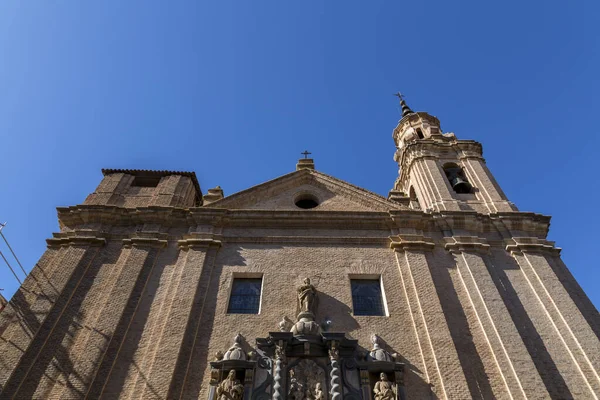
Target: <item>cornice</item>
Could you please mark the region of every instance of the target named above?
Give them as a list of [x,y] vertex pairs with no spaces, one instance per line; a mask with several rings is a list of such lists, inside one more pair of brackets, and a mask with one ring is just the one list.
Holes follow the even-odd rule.
[[378,230],[395,233],[399,229],[413,229],[419,232],[430,232],[467,230],[474,233],[499,232],[505,238],[527,236],[545,238],[549,227],[550,217],[538,214],[518,211],[489,214],[483,214],[472,211],[445,211],[429,213],[410,209],[394,209],[386,212],[378,211],[248,210],[231,210],[202,207],[186,209],[170,207],[153,207],[127,208],[111,206],[80,206],[58,208],[59,220],[64,233],[80,239],[70,239],[66,236],[56,236],[49,240],[48,244],[58,244],[70,240],[89,241],[92,230],[102,231],[102,239],[130,234],[121,228],[126,227],[130,229],[151,225],[153,230],[164,232],[174,228],[190,232],[206,232],[196,228],[200,226],[213,226],[219,233],[224,228],[308,229],[368,230]]
[[501,224],[500,229],[506,229],[508,237],[521,236],[520,233],[525,232],[532,236],[545,238],[548,234],[550,225],[551,217],[545,215],[529,212],[513,211],[515,212],[505,212],[489,214],[489,218],[495,223]]
[[224,236],[222,242],[229,243],[264,244],[287,244],[322,245],[360,245],[386,247],[389,245],[390,240],[388,236],[383,237],[366,237],[344,236],[259,236],[246,237],[240,236]]

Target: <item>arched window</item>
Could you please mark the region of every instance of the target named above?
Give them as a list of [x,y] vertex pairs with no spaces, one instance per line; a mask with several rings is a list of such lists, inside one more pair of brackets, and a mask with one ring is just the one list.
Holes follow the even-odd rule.
[[411,186],[409,191],[410,203],[409,202],[410,208],[417,210],[421,210],[421,208],[417,197],[415,192],[414,187]]
[[456,164],[452,163],[448,163],[443,166],[443,168],[450,185],[455,192],[459,194],[472,193],[472,186],[468,181],[464,173],[463,169]]
[[424,136],[422,130],[419,128],[417,128],[416,131],[417,134],[419,139],[424,139]]

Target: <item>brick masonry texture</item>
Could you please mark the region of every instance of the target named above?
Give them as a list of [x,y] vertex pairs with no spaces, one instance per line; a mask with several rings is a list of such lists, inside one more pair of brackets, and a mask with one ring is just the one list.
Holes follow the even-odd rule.
[[[202,196],[194,174],[168,171],[107,170],[103,180],[83,204],[57,209],[61,230],[48,240],[48,249],[0,315],[0,399],[210,399],[210,360],[230,347],[237,332],[243,336],[242,347],[247,353],[255,348],[257,339],[278,331],[282,317],[297,320],[296,288],[309,276],[320,294],[316,321],[332,320],[331,332],[340,332],[357,341],[362,353],[371,349],[370,335],[376,333],[383,339],[385,348],[405,364],[404,391],[406,399],[596,399],[600,397],[600,316],[560,258],[560,250],[547,240],[549,217],[520,211],[510,203],[484,163],[480,144],[441,133],[436,119],[424,113],[405,115],[394,132],[400,173],[394,187],[395,193],[416,193],[419,208],[415,202],[395,202],[306,167],[225,198],[214,196],[202,206]],[[381,278],[387,312],[385,316],[354,316],[350,280],[358,277]],[[263,284],[259,314],[228,314],[227,309],[234,278],[261,277]],[[455,194],[442,166],[450,161],[461,167],[474,189],[471,193]],[[305,211],[294,205],[299,195],[314,195],[320,206]],[[420,124],[424,139],[415,139],[413,128]]]

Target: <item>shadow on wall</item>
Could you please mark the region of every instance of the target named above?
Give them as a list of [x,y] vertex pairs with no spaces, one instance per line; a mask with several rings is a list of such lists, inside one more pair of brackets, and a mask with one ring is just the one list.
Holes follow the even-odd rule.
[[[322,325],[328,320],[329,320],[333,323],[326,329],[331,332],[346,332],[346,337],[351,338],[349,333],[360,328],[360,325],[352,315],[352,310],[348,305],[325,293],[319,291],[319,306],[317,311],[316,322]],[[290,316],[291,321],[296,321],[296,316]]]
[[[99,249],[93,248],[87,251],[73,271],[63,290],[60,294],[42,269],[34,270],[31,275],[39,282],[44,282],[39,286],[49,285],[54,293],[50,295],[44,293],[40,295],[45,301],[49,301],[54,304],[43,322],[39,325],[22,293],[22,288],[14,295],[14,303],[22,319],[30,330],[38,325],[40,329],[35,329],[36,334],[5,387],[3,395],[21,398],[32,398],[44,376],[48,379],[57,379],[51,371],[58,370],[67,382],[68,391],[73,392],[80,396],[85,396],[84,389],[76,389],[86,382],[74,369],[74,364],[77,360],[70,359],[69,348],[64,343],[73,344],[76,340],[77,334],[81,332],[81,323],[85,317],[81,310],[82,304],[88,294],[103,263],[115,262],[116,258],[110,260],[96,261],[95,256]],[[45,384],[46,392],[38,395],[43,397],[47,396],[54,386]],[[30,371],[26,369],[33,363]]]
[[494,394],[492,389],[482,361],[477,351],[469,324],[450,276],[450,269],[456,268],[455,261],[451,254],[444,250],[427,255],[427,264],[435,268],[430,268],[432,277],[451,336],[456,348],[460,364],[465,376],[470,393],[471,398],[495,398]]
[[490,260],[486,260],[486,266],[499,293],[532,359],[545,386],[553,399],[568,399],[573,397],[554,361],[548,351],[543,341],[523,305],[515,289],[508,278],[506,270],[520,270],[519,266],[513,258],[504,252],[500,263],[496,254]]

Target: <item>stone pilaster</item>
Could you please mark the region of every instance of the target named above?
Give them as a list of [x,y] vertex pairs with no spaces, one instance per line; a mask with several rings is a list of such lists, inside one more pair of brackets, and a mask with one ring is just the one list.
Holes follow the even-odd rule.
[[[51,269],[51,277],[31,274],[28,279],[40,278],[38,288],[41,292],[29,310],[19,310],[39,316],[35,319],[28,320],[39,326],[29,343],[16,352],[14,344],[23,340],[16,337],[14,342],[9,342],[4,357],[12,359],[14,368],[4,387],[0,398],[8,398],[19,397],[23,398],[36,397],[44,397],[52,387],[53,382],[45,378],[46,369],[50,369],[50,375],[56,375],[56,367],[52,362],[64,331],[64,324],[60,323],[63,315],[68,308],[72,297],[105,241],[97,232],[86,231],[58,234],[52,239],[48,239],[48,244],[52,249],[60,248],[61,259],[55,258],[56,263]],[[12,330],[5,333],[16,333]]]
[[[111,334],[105,336],[104,340],[97,339],[98,350],[102,353],[93,368],[93,377],[87,391],[86,396],[93,398],[105,397],[110,398],[112,391],[116,389],[110,385],[111,377],[118,372],[113,370],[134,316],[136,312],[149,277],[161,251],[167,244],[165,236],[157,233],[139,233],[129,238],[123,240],[123,244],[126,249],[126,258],[121,273],[112,293],[110,308],[106,308],[105,319],[100,319],[103,325]],[[120,363],[116,368],[122,368],[127,366]]]
[[174,379],[177,361],[180,356],[186,357],[191,352],[191,348],[185,348],[183,344],[190,320],[193,320],[192,316],[199,313],[198,307],[203,301],[206,289],[207,273],[212,266],[207,256],[211,250],[216,250],[221,242],[192,234],[179,241],[181,263],[177,263],[178,270],[173,273],[169,282],[170,292],[163,300],[160,313],[162,317],[154,328],[151,342],[152,347],[146,352],[143,363],[143,370],[137,374],[137,383],[132,392],[133,397],[142,399],[157,395],[162,396],[166,398],[170,382]]
[[490,272],[494,267],[488,255],[490,246],[485,239],[472,236],[453,236],[446,239],[445,248],[452,253],[456,263],[459,280],[465,295],[463,299],[465,313],[472,314],[467,318],[470,322],[473,339],[478,348],[479,355],[485,367],[486,373],[495,397],[500,398],[508,396],[513,399],[537,398],[546,391],[543,383],[517,329]]
[[[506,241],[506,250],[510,252],[520,267],[523,279],[520,296],[532,298],[531,304],[527,304],[528,312],[554,361],[569,388],[572,395],[600,399],[600,377],[598,371],[600,344],[597,337],[565,289],[561,280],[553,269],[554,258],[558,256],[560,249],[555,248],[552,242],[536,238],[514,237]],[[559,275],[563,272],[558,269]],[[554,264],[555,268],[561,267]]]
[[431,239],[420,235],[402,235],[392,238],[391,246],[395,251],[402,285],[409,309],[422,360],[422,364],[419,369],[423,372],[422,378],[430,385],[434,395],[441,399],[462,398],[468,397],[470,392],[462,369],[458,367],[460,363],[440,302],[438,294],[432,278],[430,268],[436,268],[429,265],[426,254],[434,248],[435,244]]

